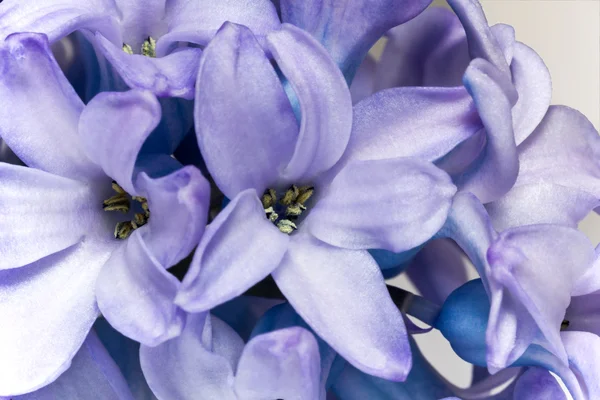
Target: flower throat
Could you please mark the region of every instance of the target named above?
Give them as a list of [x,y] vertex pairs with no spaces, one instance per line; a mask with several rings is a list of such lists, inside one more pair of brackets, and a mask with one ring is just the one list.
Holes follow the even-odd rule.
[[305,186],[299,187],[293,184],[279,199],[275,189],[267,189],[262,196],[261,201],[267,218],[277,226],[280,231],[288,235],[297,229],[296,221],[306,209],[305,203],[310,199],[314,192],[313,186]]
[[[138,196],[132,196],[131,199],[136,202],[140,203],[143,213],[135,213],[133,220],[120,222],[116,224],[114,232],[114,237],[121,240],[129,237],[134,230],[146,224],[150,216],[150,212],[146,198]],[[103,201],[103,211],[117,211],[126,214],[130,211],[131,203],[129,198],[129,194],[116,182],[112,181],[112,189],[117,193],[108,199]]]

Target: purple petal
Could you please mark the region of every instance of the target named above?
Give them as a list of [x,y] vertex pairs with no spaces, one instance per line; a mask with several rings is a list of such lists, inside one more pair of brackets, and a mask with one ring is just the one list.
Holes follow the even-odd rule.
[[463,174],[457,176],[455,180],[460,190],[472,192],[484,203],[496,200],[510,189],[516,180],[519,169],[519,164],[513,130],[511,112],[512,102],[516,97],[516,92],[510,83],[506,83],[498,70],[492,64],[480,59],[475,59],[468,67],[464,77],[465,86],[473,98],[480,117],[487,132],[487,143],[478,160]]
[[278,266],[288,247],[289,237],[281,232],[266,217],[263,207],[254,190],[250,189],[241,193],[229,203],[225,209],[219,213],[213,222],[208,226],[196,251],[190,268],[185,277],[176,301],[181,307],[191,312],[206,311],[239,295],[267,276]]
[[278,77],[260,46],[248,29],[240,25],[226,24],[204,52],[199,72],[195,108],[195,126],[199,145],[208,168],[219,187],[228,198],[232,198],[245,189],[254,187],[260,194],[270,185],[274,183],[291,157],[298,133],[297,123],[290,104]]
[[555,377],[550,374],[550,372],[542,368],[534,367],[529,367],[517,380],[514,389],[514,399],[525,400],[551,399],[554,400],[567,400],[566,396]]
[[291,0],[281,0],[281,13],[283,22],[290,23],[308,32],[323,44],[350,81],[361,61],[375,42],[381,38],[386,31],[411,19],[420,13],[430,4],[432,0],[381,0],[375,1],[353,0],[338,1],[326,0],[314,0],[299,2]]
[[476,0],[448,0],[448,3],[459,18],[465,31],[470,55],[472,60],[479,58],[484,60],[495,66],[504,76],[509,77],[510,73],[508,65],[502,47],[494,34],[488,25],[481,4]]
[[[366,251],[349,250],[332,247],[315,239],[306,233],[298,232],[292,238],[291,245],[279,268],[272,274],[280,289],[298,313],[314,330],[321,337],[343,357],[355,366],[367,373],[391,380],[400,381],[405,379],[411,367],[411,354],[406,331],[401,314],[390,298],[378,266]],[[335,291],[331,287],[331,283],[335,284]]]
[[245,347],[240,358],[236,374],[234,387],[238,398],[247,400],[276,399],[314,400],[319,398],[320,364],[319,348],[316,340],[310,332],[300,327],[291,327],[256,336]]
[[523,142],[534,130],[542,120],[547,111],[550,104],[552,93],[552,87],[550,74],[544,62],[536,52],[522,43],[516,42],[513,49],[514,55],[510,66],[512,74],[512,80],[519,95],[519,99],[513,108],[513,120],[515,137],[517,145]]
[[591,243],[583,234],[576,230],[558,225],[531,225],[507,230],[502,233],[489,249],[487,257],[490,264],[491,272],[489,279],[491,303],[490,315],[486,335],[486,340],[489,348],[487,360],[491,371],[508,366],[523,354],[526,348],[535,340],[566,363],[567,356],[560,340],[560,327],[577,280],[591,266],[595,256]]
[[569,321],[568,331],[585,331],[600,335],[600,291],[586,295],[572,297],[564,319]]
[[306,180],[311,181],[313,177],[327,170],[336,164],[346,149],[350,135],[352,123],[352,105],[350,93],[342,74],[322,46],[305,32],[289,24],[284,24],[282,29],[268,35],[267,39],[268,45],[279,67],[288,80],[298,100],[301,114],[300,130],[293,155],[283,174],[288,181]]
[[250,2],[243,0],[221,0],[217,2],[210,0],[174,0],[169,2],[166,17],[168,24],[168,32],[157,41],[157,54],[161,56],[167,53],[169,48],[179,42],[189,42],[201,45],[207,45],[212,38],[226,21],[246,26],[257,36],[264,36],[269,32],[279,28],[280,22],[273,4],[268,0],[254,0]]
[[430,163],[414,158],[396,158],[387,160],[359,161],[348,163],[334,179],[328,188],[325,196],[319,200],[311,211],[307,220],[310,232],[323,241],[337,247],[352,249],[384,249],[398,253],[419,246],[432,237],[442,226],[446,220],[456,188],[447,174]]
[[95,400],[133,400],[133,397],[121,372],[92,329],[73,359],[69,369],[62,374],[57,380],[41,389],[25,395],[13,397],[13,400],[79,400],[89,398],[91,392]]
[[125,92],[113,92],[101,93],[92,99],[83,111],[79,123],[79,130],[84,149],[89,158],[102,168],[106,174],[116,181],[131,195],[138,195],[133,183],[135,164],[142,145],[159,122],[161,117],[160,103],[150,91],[133,90]]
[[[69,367],[71,360],[85,339],[99,312],[96,305],[94,295],[94,285],[99,271],[109,257],[112,250],[108,243],[86,241],[19,269],[0,271],[0,326],[11,328],[0,330],[0,396],[10,396],[29,392],[45,386],[53,381]],[[43,354],[43,363],[39,358]]]
[[357,74],[350,87],[351,96],[353,105],[357,103],[374,93],[374,83],[377,75],[376,74],[377,62],[371,55],[367,55],[361,64],[357,71]]
[[570,368],[575,371],[579,381],[585,388],[589,399],[593,399],[600,398],[600,382],[597,377],[600,376],[600,367],[597,361],[600,354],[600,337],[595,334],[587,332],[562,332],[561,336],[568,355]]
[[81,241],[86,237],[93,236],[104,228],[98,214],[102,213],[100,205],[102,200],[96,198],[88,186],[79,182],[31,168],[0,163],[0,255],[0,270],[20,267],[34,262],[54,253],[65,249]]
[[142,237],[142,229],[136,231],[113,253],[100,273],[97,280],[95,291],[100,311],[113,327],[126,336],[149,346],[154,346],[179,334],[185,321],[184,312],[172,303],[180,284],[176,277],[166,271],[164,267],[153,256]]
[[[190,314],[184,330],[181,335],[155,347],[141,346],[140,351],[141,366],[149,386],[159,399],[197,400],[202,399],[236,400],[233,388],[233,375],[236,365],[231,364],[232,353],[239,357],[243,347],[243,342],[231,328],[217,318],[203,314]],[[224,355],[224,351],[230,355]]]
[[[123,33],[123,38],[121,42],[129,45],[133,48],[141,48],[143,41],[150,37],[156,38],[162,35],[166,29],[165,16],[165,10],[169,5],[170,1],[166,0],[155,0],[148,2],[142,2],[135,0],[114,0],[119,10],[119,14],[121,26]],[[123,44],[112,42],[117,46],[121,46]]]
[[439,86],[443,87],[462,86],[462,77],[466,68],[471,60],[466,42],[465,32],[456,15],[446,8],[433,7],[428,9],[413,19],[390,30],[387,34],[388,39],[377,67],[376,80],[376,90],[402,86]]
[[101,51],[123,79],[130,87],[148,90],[161,97],[179,97],[187,99],[193,99],[195,82],[198,70],[200,56],[202,52],[199,48],[184,48],[160,58],[153,58],[138,54],[129,54],[123,51],[120,46],[116,46],[100,34],[96,32],[96,38]]
[[[527,224],[542,223],[558,223],[574,226],[597,205],[600,198],[600,139],[596,130],[586,117],[577,111],[564,106],[552,106],[538,127],[518,148],[520,164],[519,175],[514,188],[499,200],[487,206],[495,225],[500,229]],[[544,202],[544,207],[539,207],[540,201]]]
[[467,271],[463,253],[452,241],[440,239],[428,242],[422,250],[416,256],[407,270],[407,275],[422,295],[429,300],[441,306],[450,293],[468,281]]
[[354,115],[353,128],[345,159],[352,160],[373,160],[389,158],[412,156],[434,161],[444,156],[457,145],[477,132],[482,126],[478,118],[470,97],[464,88],[397,88],[376,93],[354,107]]
[[119,26],[119,13],[115,6],[114,1],[108,0],[91,0],[83,2],[79,0],[42,0],[24,3],[19,0],[5,0],[0,7],[0,39],[4,39],[8,35],[15,32],[37,32],[46,34],[52,43],[79,29],[88,29],[94,31],[99,30],[114,43],[122,42]]
[[77,126],[83,104],[63,74],[53,57],[46,38],[42,35],[34,34],[18,34],[10,37],[0,45],[0,97],[5,102],[0,107],[0,136],[26,165],[66,177],[85,180],[97,177],[103,173],[91,162],[83,151],[77,132]]

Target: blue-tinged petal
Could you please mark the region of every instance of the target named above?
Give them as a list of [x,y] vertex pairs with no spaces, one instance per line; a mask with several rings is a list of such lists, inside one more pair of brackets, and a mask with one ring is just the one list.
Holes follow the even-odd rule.
[[490,268],[486,256],[488,249],[497,236],[496,232],[493,228],[489,217],[480,201],[473,194],[467,193],[459,193],[455,197],[447,220],[445,224],[437,235],[439,237],[444,237],[452,239],[461,247],[475,267],[483,281],[484,286],[488,291],[488,277],[490,273]]
[[508,79],[510,76],[510,70],[502,48],[487,22],[481,4],[476,0],[448,0],[448,3],[460,20],[465,31],[470,55],[472,59],[480,58],[487,61],[493,65]]
[[514,399],[531,400],[543,399],[562,400],[567,400],[566,396],[555,377],[550,374],[550,372],[542,368],[536,367],[530,367],[517,380],[514,389]]
[[486,137],[487,143],[479,156],[466,171],[456,176],[455,181],[460,190],[472,192],[484,203],[495,200],[507,192],[515,183],[519,169],[519,163],[513,130],[511,110],[512,106],[516,100],[516,92],[511,82],[501,75],[499,70],[487,61],[480,59],[474,59],[465,72],[464,79],[465,86],[473,98],[479,115],[487,133]]
[[411,19],[420,13],[430,4],[432,0],[378,0],[374,1],[354,0],[335,1],[331,0],[314,0],[299,2],[291,0],[280,1],[283,22],[293,24],[308,32],[324,45],[351,83],[357,68],[373,44],[382,37],[384,33],[393,27]]
[[161,114],[160,105],[154,95],[148,91],[136,90],[125,92],[116,92],[102,93],[93,98],[83,111],[79,123],[79,132],[83,147],[88,157],[101,167],[106,174],[116,181],[131,195],[139,195],[134,185],[136,160],[144,142],[160,121]]
[[382,399],[407,400],[426,400],[441,399],[453,394],[446,383],[422,355],[413,339],[410,341],[413,357],[413,366],[408,376],[404,382],[394,382],[372,376],[360,371],[347,363],[338,379],[334,383],[333,390],[338,397],[345,400]]
[[[576,227],[577,223],[595,207],[600,200],[600,140],[597,131],[586,117],[576,110],[563,106],[552,106],[536,129],[518,148],[520,166],[518,178],[512,190],[499,200],[487,206],[495,226],[500,229],[527,224],[542,223],[557,223]],[[538,206],[543,201],[544,207]]]
[[264,316],[267,311],[284,302],[284,300],[242,295],[235,298],[211,310],[211,313],[222,320],[230,326],[246,341],[250,338],[257,323]]
[[41,389],[25,395],[13,397],[12,400],[79,400],[89,398],[92,392],[94,400],[134,400],[133,396],[117,366],[92,329],[88,335],[82,346],[74,357],[68,370],[60,376],[57,380]]
[[523,43],[516,42],[513,49],[514,53],[510,67],[512,75],[512,80],[518,93],[519,98],[512,111],[513,115],[514,132],[517,145],[521,144],[534,130],[542,120],[550,105],[552,90],[551,78],[548,69],[538,54]]
[[69,247],[89,237],[95,237],[111,231],[97,215],[102,201],[88,186],[76,181],[31,168],[9,164],[0,163],[0,255],[0,270],[20,267],[31,263]]
[[236,372],[234,388],[238,398],[249,400],[275,399],[314,400],[319,398],[319,384],[320,366],[319,351],[316,339],[309,331],[300,327],[292,327],[258,335],[251,339],[244,348]]
[[155,58],[137,54],[129,54],[123,51],[121,46],[116,46],[107,39],[100,33],[96,33],[97,42],[102,52],[123,79],[130,87],[148,90],[161,97],[179,97],[191,100],[194,96],[194,89],[200,58],[202,51],[197,48],[184,48],[159,58]]
[[87,180],[102,175],[102,171],[90,161],[83,150],[77,132],[77,127],[83,104],[66,79],[53,57],[46,38],[42,34],[15,34],[0,44],[0,97],[3,102],[0,108],[0,135],[21,160],[29,166],[66,177]]
[[[297,312],[314,330],[321,337],[343,357],[358,368],[370,374],[397,381],[405,379],[411,367],[410,349],[402,316],[388,294],[383,277],[376,263],[366,251],[341,249],[336,248],[319,241],[300,229],[292,238],[289,249],[279,267],[272,274],[278,286]],[[333,291],[328,283],[335,282],[337,290]]]
[[104,318],[100,317],[95,321],[93,329],[111,357],[116,362],[135,400],[157,400],[148,385],[142,371],[140,361],[140,344],[130,339],[116,331]]
[[237,195],[206,229],[176,299],[177,304],[189,311],[194,312],[206,311],[239,295],[267,276],[278,266],[288,247],[289,237],[283,233],[265,217],[264,209],[254,190],[250,189]]
[[350,135],[352,124],[352,105],[350,93],[342,75],[325,50],[318,42],[305,32],[292,25],[284,24],[281,29],[267,36],[268,46],[281,70],[289,82],[298,100],[301,114],[300,129],[293,155],[283,173],[284,178],[293,182],[299,180],[311,181],[314,177],[335,165],[345,151]]
[[168,400],[172,399],[185,400],[212,399],[233,400],[237,399],[233,391],[234,373],[236,366],[231,364],[232,356],[227,357],[223,356],[224,351],[239,357],[242,351],[243,343],[233,330],[220,320],[203,313],[189,315],[187,324],[181,335],[155,347],[142,346],[140,350],[140,358],[143,371],[149,385],[159,400]]
[[37,32],[46,34],[51,42],[58,40],[79,29],[86,29],[94,31],[100,31],[107,37],[116,44],[122,43],[119,22],[119,11],[112,0],[88,0],[84,1],[76,0],[40,0],[25,2],[18,0],[4,0],[0,6],[0,39],[4,39],[9,34],[17,32]]
[[0,326],[4,327],[0,332],[0,396],[8,396],[27,393],[47,385],[57,379],[60,374],[67,370],[72,359],[83,342],[99,312],[95,302],[94,288],[97,275],[113,250],[110,244],[90,240],[76,245],[19,269],[0,271]]
[[557,225],[532,225],[510,229],[501,233],[499,237],[488,250],[487,256],[490,266],[489,282],[491,303],[490,316],[486,337],[489,348],[487,360],[491,373],[511,364],[522,355],[526,348],[534,341],[553,353],[566,363],[567,356],[560,339],[560,328],[576,282],[591,266],[595,256],[593,247],[587,238],[580,231]]
[[415,257],[406,271],[408,277],[418,290],[422,296],[438,305],[442,305],[445,300],[451,292],[467,281],[467,272],[464,254],[453,241],[442,239],[438,239],[427,243],[419,252]]
[[170,48],[178,42],[189,42],[206,46],[225,21],[246,26],[257,36],[264,36],[269,32],[279,28],[280,22],[274,6],[269,0],[255,0],[250,2],[246,0],[221,0],[217,2],[210,0],[171,0],[166,11],[166,20],[168,24],[168,32],[157,41],[157,52],[159,56],[166,54]]
[[261,193],[269,186],[276,182],[281,172],[292,156],[298,133],[297,123],[290,104],[276,73],[257,41],[248,29],[240,25],[226,24],[204,52],[198,77],[195,105],[195,125],[199,146],[207,166],[217,185],[228,198],[233,198],[244,189],[252,188]]
[[375,89],[379,90],[387,88],[403,86],[428,86],[449,87],[462,85],[462,77],[467,66],[470,61],[464,30],[455,14],[445,8],[431,7],[413,19],[390,30],[386,35],[388,39],[377,67]]
[[411,156],[434,161],[444,156],[459,144],[473,135],[482,128],[470,96],[464,88],[397,88],[379,92],[369,97],[354,107],[352,133],[344,159],[369,160]]
[[395,252],[407,251],[422,244],[431,238],[442,226],[446,220],[456,189],[446,173],[429,162],[413,158],[393,158],[395,159],[350,162],[335,177],[328,188],[326,193],[311,210],[306,222],[311,233],[319,239],[336,247],[352,249],[383,249]]

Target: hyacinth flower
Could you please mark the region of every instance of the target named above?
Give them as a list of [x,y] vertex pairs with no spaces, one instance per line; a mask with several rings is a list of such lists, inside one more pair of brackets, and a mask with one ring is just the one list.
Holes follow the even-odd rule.
[[[565,330],[560,333],[560,339],[566,355],[565,361],[536,343],[530,344],[524,352],[508,366],[526,368],[515,383],[501,399],[525,400],[542,398],[561,399],[567,398],[557,382],[548,372],[552,372],[561,378],[574,400],[585,400],[598,398],[600,394],[600,385],[597,378],[600,371],[593,355],[600,353],[600,338],[596,334],[584,331]],[[486,366],[486,328],[493,312],[486,292],[481,280],[474,280],[462,286],[450,295],[442,309],[436,325],[441,331],[460,357],[476,365]],[[550,397],[538,397],[547,393]],[[562,329],[560,325],[555,330]]]
[[91,330],[75,355],[68,370],[52,383],[34,392],[18,396],[12,396],[8,398],[0,397],[3,400],[51,400],[55,399],[68,400],[79,400],[88,398],[93,392],[93,398],[99,400],[134,400],[126,381],[115,363],[93,330]]
[[455,190],[447,175],[430,163],[411,157],[353,163],[349,159],[337,175],[329,172],[343,156],[350,139],[352,112],[349,92],[341,72],[323,48],[305,32],[289,24],[266,36],[267,46],[298,100],[301,115],[299,125],[279,78],[269,60],[249,30],[238,25],[226,24],[205,50],[199,73],[195,117],[198,143],[211,176],[230,202],[207,228],[175,302],[190,313],[206,311],[240,294],[271,273],[284,295],[313,330],[358,369],[393,380],[404,380],[410,368],[410,350],[401,314],[390,299],[378,267],[366,250],[370,248],[385,248],[397,251],[411,249],[429,239],[443,224]]
[[138,154],[141,147],[160,119],[160,106],[153,94],[142,91],[101,94],[84,107],[53,59],[45,35],[16,33],[1,44],[0,96],[8,103],[0,112],[0,136],[29,168],[0,163],[0,253],[0,325],[7,327],[0,334],[0,395],[14,395],[29,392],[50,383],[68,368],[70,361],[80,347],[100,310],[121,331],[142,342],[155,343],[177,334],[183,323],[183,315],[171,304],[179,281],[164,270],[187,255],[198,242],[206,222],[209,185],[196,167],[183,167],[167,154]]
[[[18,0],[7,0],[0,3],[0,35],[2,39],[14,32],[37,32],[47,34],[51,44],[75,31],[80,31],[92,43],[100,58],[105,58],[129,87],[147,89],[159,96],[193,98],[194,86],[201,49],[196,45],[205,46],[224,21],[231,21],[246,25],[259,35],[278,27],[279,20],[274,7],[269,0],[258,0],[250,3],[238,0],[212,1],[201,0],[187,1],[182,0],[168,1],[95,0],[82,2],[78,0],[43,0],[32,2],[25,2]],[[110,79],[106,71],[98,71],[102,76],[92,78]]]
[[206,313],[191,314],[181,335],[154,347],[142,346],[140,352],[141,367],[150,387],[159,400],[178,399],[184,400],[207,399],[239,400],[264,399],[284,399],[313,400],[319,398],[320,359],[317,342],[311,333],[300,327],[287,328],[256,336],[246,344],[234,330],[218,318]]

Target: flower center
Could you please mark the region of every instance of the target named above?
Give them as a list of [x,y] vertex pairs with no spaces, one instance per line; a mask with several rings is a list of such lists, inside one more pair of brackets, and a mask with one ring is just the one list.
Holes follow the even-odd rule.
[[569,327],[570,323],[568,320],[563,320],[561,324],[561,326],[560,330],[562,331],[566,330]]
[[[141,49],[141,54],[152,58],[156,58],[156,40],[149,36],[142,44]],[[130,54],[134,54],[133,48],[129,45],[124,43],[122,48],[124,52]]]
[[[143,212],[134,214],[133,220],[118,222],[115,227],[114,236],[117,239],[125,239],[136,229],[146,224],[150,216],[150,212],[146,198],[138,196],[131,196],[132,200],[139,203]],[[112,181],[112,188],[116,193],[115,195],[103,201],[103,211],[117,211],[125,214],[129,213],[131,204],[130,198],[129,194],[116,182]]]
[[307,208],[305,204],[315,192],[313,186],[300,186],[292,185],[282,196],[278,198],[277,193],[275,189],[266,189],[262,197],[261,201],[265,211],[266,216],[273,224],[277,226],[280,231],[288,235],[297,229],[296,221]]

